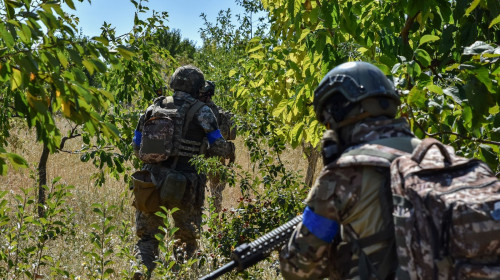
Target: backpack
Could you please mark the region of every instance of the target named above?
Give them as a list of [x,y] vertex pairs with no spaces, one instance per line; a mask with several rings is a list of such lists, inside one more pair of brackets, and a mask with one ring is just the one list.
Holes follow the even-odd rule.
[[500,279],[500,183],[487,164],[478,159],[469,159],[456,156],[451,148],[432,138],[428,138],[423,140],[411,154],[398,157],[391,164],[391,188],[393,195],[393,212],[396,247],[399,262],[398,279]]
[[146,112],[146,118],[142,130],[142,137],[139,152],[139,158],[145,163],[159,163],[166,160],[172,156],[192,156],[202,153],[204,143],[185,139],[185,134],[194,115],[205,103],[197,100],[195,101],[188,100],[179,108],[175,106],[173,96],[163,97],[156,98],[154,102]]
[[[396,251],[398,266],[395,277],[399,279],[500,279],[500,182],[486,164],[480,160],[463,158],[455,155],[453,149],[432,138],[427,138],[414,145],[413,153],[404,152],[412,149],[408,140],[404,150],[394,143],[403,139],[394,138],[377,140],[354,148],[342,155],[337,164],[343,164],[382,167],[390,168],[390,179],[387,184],[393,199],[386,198],[382,206],[393,210],[381,212],[393,217],[385,217],[394,221],[393,231]],[[363,248],[387,239],[388,230],[384,230],[374,235],[351,242],[350,246],[359,255],[358,272],[368,278],[374,275],[386,275],[392,265],[386,256],[379,256],[383,259],[378,272],[374,271],[370,260],[363,251]],[[347,224],[346,231],[351,237],[355,235]]]

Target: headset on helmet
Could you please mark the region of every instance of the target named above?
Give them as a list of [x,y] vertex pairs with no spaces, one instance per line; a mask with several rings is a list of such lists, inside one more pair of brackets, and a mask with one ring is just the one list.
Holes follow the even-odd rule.
[[190,94],[195,97],[197,97],[201,88],[205,85],[205,81],[204,76],[201,70],[194,66],[190,65],[185,65],[187,66],[182,66],[176,69],[171,78],[170,83],[170,88],[175,91],[182,91]]
[[340,65],[334,68],[326,74],[314,92],[313,106],[317,117],[321,122],[325,122],[325,118],[323,113],[327,105],[334,105],[328,112],[336,122],[342,121],[350,112],[355,106],[361,104],[365,113],[359,119],[370,116],[386,115],[392,117],[396,115],[397,111],[397,107],[400,103],[398,91],[397,93],[392,82],[384,75],[382,71],[372,64],[365,62],[348,62]]

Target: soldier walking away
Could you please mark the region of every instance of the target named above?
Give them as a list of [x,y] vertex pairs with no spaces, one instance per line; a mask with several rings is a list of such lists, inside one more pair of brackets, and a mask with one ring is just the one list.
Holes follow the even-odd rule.
[[[215,115],[222,135],[227,140],[235,140],[236,136],[236,131],[233,116],[229,111],[224,110],[213,102],[212,98],[215,93],[215,83],[211,81],[206,81],[205,87],[201,90],[200,98],[205,104],[211,108]],[[226,186],[226,182],[221,178],[219,174],[209,174],[208,177],[210,193],[213,199],[215,211],[219,213],[222,209],[222,194]],[[229,164],[235,162],[235,154],[234,151],[226,157],[219,157],[221,164],[226,165],[227,160]]]
[[[184,249],[185,257],[189,258],[193,256],[198,247],[197,241],[201,225],[206,179],[205,174],[197,174],[194,166],[189,163],[190,158],[208,151],[213,154],[226,157],[234,151],[234,145],[223,138],[219,129],[216,118],[211,109],[199,100],[201,90],[206,83],[202,71],[192,65],[188,65],[177,68],[171,78],[169,86],[174,91],[173,96],[158,96],[141,117],[134,133],[133,146],[137,156],[145,163],[142,170],[133,174],[136,214],[136,233],[139,238],[135,250],[139,261],[146,266],[148,279],[156,266],[159,241],[155,237],[157,233],[162,233],[159,227],[163,226],[163,219],[155,214],[163,205],[168,209],[175,207],[181,209],[171,215],[178,230],[173,237],[179,241],[178,245]],[[144,274],[139,271],[134,275],[134,279],[144,279]],[[177,256],[178,261],[183,261],[182,257]]]
[[327,128],[322,141],[324,168],[308,196],[302,218],[287,244],[280,253],[280,262],[284,279],[320,279],[326,277],[336,279],[500,279],[500,183],[486,163],[474,158],[470,159],[455,155],[453,148],[445,145],[433,138],[419,139],[413,136],[405,119],[395,119],[400,96],[390,81],[377,67],[365,62],[349,62],[337,66],[326,75],[315,90],[313,103],[316,116]]
[[[313,105],[317,117],[327,128],[322,140],[322,151],[324,168],[308,196],[303,216],[303,222],[298,225],[289,242],[280,253],[280,261],[283,277],[287,279],[320,279],[327,277],[334,279],[372,279],[375,274],[377,279],[390,279],[394,277],[397,261],[394,243],[392,209],[389,209],[390,189],[386,184],[390,177],[388,169],[376,164],[381,159],[367,155],[355,155],[347,158],[350,149],[368,142],[380,144],[383,150],[388,153],[400,154],[412,151],[419,141],[411,132],[408,123],[403,119],[395,119],[399,102],[399,96],[390,80],[375,66],[364,62],[349,62],[337,66],[326,75],[315,90]],[[340,236],[343,242],[337,246]],[[368,161],[373,163],[369,165],[362,165]]]

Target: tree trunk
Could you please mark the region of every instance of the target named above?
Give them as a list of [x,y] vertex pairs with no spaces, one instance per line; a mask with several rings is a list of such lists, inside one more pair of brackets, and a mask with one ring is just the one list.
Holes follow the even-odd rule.
[[305,181],[306,186],[309,188],[312,186],[315,178],[314,177],[316,170],[317,164],[320,157],[320,151],[314,147],[312,147],[310,143],[303,143],[302,147],[303,151],[307,158],[308,164],[306,176]]
[[48,185],[47,184],[47,164],[50,151],[46,145],[45,146],[44,144],[42,153],[37,170],[38,170],[38,213],[39,217],[43,217],[45,213],[45,190],[44,186]]

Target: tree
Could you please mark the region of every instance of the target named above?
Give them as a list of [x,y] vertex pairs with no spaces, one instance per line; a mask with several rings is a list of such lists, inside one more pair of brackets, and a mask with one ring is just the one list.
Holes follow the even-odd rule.
[[294,147],[305,141],[317,147],[323,129],[316,120],[312,109],[313,91],[323,76],[336,65],[349,60],[364,60],[374,63],[388,75],[392,76],[397,86],[403,93],[401,115],[409,119],[413,130],[418,136],[433,136],[455,147],[460,154],[467,156],[476,156],[486,161],[495,171],[499,172],[500,138],[498,132],[499,118],[499,50],[498,44],[500,36],[500,4],[496,1],[446,1],[442,0],[424,1],[363,1],[357,0],[330,2],[318,1],[274,1],[262,0],[263,7],[269,11],[271,19],[270,34],[265,37],[252,39],[247,48],[248,57],[242,60],[243,66],[232,72],[238,81],[236,107],[245,108],[249,106],[248,100],[260,99],[268,105],[269,113],[282,121],[281,132]]
[[[65,4],[71,9],[75,8],[72,0],[56,1],[24,1],[12,0],[0,3],[0,62],[1,100],[6,110],[0,111],[0,121],[2,128],[0,135],[0,170],[4,175],[7,170],[7,159],[16,166],[26,166],[26,161],[19,156],[8,152],[7,139],[14,119],[21,119],[31,129],[36,129],[37,141],[42,142],[43,150],[38,164],[39,208],[39,215],[43,217],[44,211],[46,176],[46,164],[50,154],[63,150],[65,141],[72,138],[82,136],[90,152],[81,159],[98,156],[95,163],[102,168],[104,163],[115,172],[123,173],[123,162],[131,153],[115,154],[114,149],[115,145],[124,151],[131,150],[123,142],[131,138],[122,136],[130,133],[126,108],[132,99],[144,102],[151,97],[155,83],[162,83],[159,66],[148,59],[153,53],[151,45],[146,43],[158,27],[162,29],[166,14],[153,13],[152,17],[146,21],[139,20],[138,14],[148,9],[140,3],[133,1],[137,9],[132,32],[122,37],[115,36],[114,29],[107,25],[103,25],[103,34],[99,37],[75,40],[76,34],[76,17],[64,12],[60,5]],[[69,134],[63,137],[55,121],[59,116],[68,120],[73,124]],[[101,83],[89,83],[90,75]],[[162,58],[170,59],[167,54],[159,52]]]

